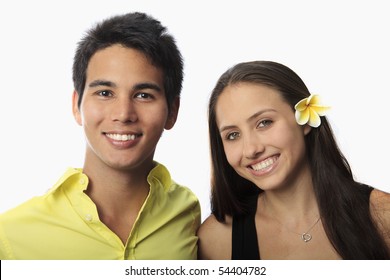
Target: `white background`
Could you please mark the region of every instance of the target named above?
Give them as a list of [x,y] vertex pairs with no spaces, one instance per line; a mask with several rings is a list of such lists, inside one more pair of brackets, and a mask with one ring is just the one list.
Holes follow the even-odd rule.
[[287,65],[299,74],[311,91],[320,95],[332,109],[328,115],[341,148],[352,166],[356,179],[386,191],[390,191],[389,165],[386,161],[390,158],[389,113],[390,44],[389,39],[390,19],[386,1],[245,1],[121,1],[117,0],[103,1],[15,1],[0,2],[0,97],[0,213],[34,196],[40,195],[53,185],[68,167],[83,167],[85,144],[82,128],[77,125],[71,113],[71,96],[73,88],[71,76],[72,61],[76,44],[82,36],[94,23],[110,16],[135,11],[146,12],[160,20],[175,37],[185,60],[185,75],[179,119],[173,130],[165,132],[159,144],[155,158],[167,166],[176,181],[191,188],[201,201],[203,220],[209,213],[209,156],[207,124],[207,105],[209,95],[218,77],[229,67],[239,62],[253,60],[274,60]]

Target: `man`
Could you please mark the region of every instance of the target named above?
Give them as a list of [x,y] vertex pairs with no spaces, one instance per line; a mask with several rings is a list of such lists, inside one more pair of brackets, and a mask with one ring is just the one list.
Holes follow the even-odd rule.
[[197,238],[195,234],[200,222],[200,208],[198,200],[190,190],[177,184],[172,180],[168,171],[163,165],[154,161],[154,152],[164,129],[169,130],[174,126],[178,113],[183,76],[183,65],[182,58],[173,38],[158,21],[143,13],[131,13],[106,19],[89,30],[79,43],[74,59],[73,70],[74,91],[73,96],[73,112],[76,122],[84,128],[87,143],[83,169],[70,168],[52,189],[43,196],[32,199],[0,216],[0,259],[197,259]]

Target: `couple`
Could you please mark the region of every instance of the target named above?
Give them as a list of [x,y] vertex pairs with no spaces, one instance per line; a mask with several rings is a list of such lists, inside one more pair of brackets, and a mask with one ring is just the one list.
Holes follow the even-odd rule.
[[191,190],[174,182],[166,168],[154,160],[154,152],[161,134],[174,126],[178,114],[183,76],[183,61],[174,39],[159,21],[143,13],[131,13],[106,19],[89,30],[78,44],[73,65],[73,112],[76,122],[83,127],[87,142],[83,168],[70,168],[47,194],[32,199],[0,216],[0,259],[267,259],[390,259],[390,195],[354,181],[349,165],[338,148],[325,114],[327,107],[321,104],[318,95],[311,95],[302,80],[289,68],[276,62],[260,61],[241,63],[227,70],[218,80],[210,98],[209,109],[209,130],[212,162],[211,215],[201,225],[199,201]]

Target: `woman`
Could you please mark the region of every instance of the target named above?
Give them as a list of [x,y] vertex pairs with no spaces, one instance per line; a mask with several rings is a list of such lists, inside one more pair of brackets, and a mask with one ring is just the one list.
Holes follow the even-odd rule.
[[286,66],[271,61],[254,61],[236,65],[224,73],[218,81],[210,97],[209,110],[209,129],[212,164],[212,188],[211,203],[212,213],[199,228],[199,259],[390,259],[390,194],[355,181],[348,162],[338,148],[331,128],[324,114],[328,108],[320,103],[318,96],[311,94],[299,76]]

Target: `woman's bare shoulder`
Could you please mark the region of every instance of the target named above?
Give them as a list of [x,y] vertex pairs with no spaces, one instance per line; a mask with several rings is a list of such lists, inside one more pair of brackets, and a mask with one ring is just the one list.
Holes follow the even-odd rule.
[[198,255],[199,259],[219,260],[226,259],[231,259],[231,249],[232,227],[232,222],[230,217],[227,217],[225,223],[222,223],[217,220],[214,215],[210,215],[200,226],[198,232],[199,241],[198,246]]
[[377,189],[374,189],[371,194],[370,201],[371,204],[373,208],[378,214],[383,215],[390,215],[390,193]]
[[390,193],[385,192],[377,189],[374,189],[371,194],[370,198],[371,208],[371,212],[372,216],[377,224],[390,248]]

